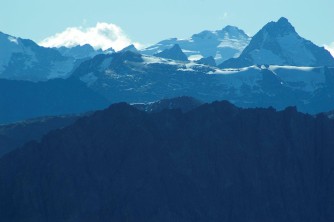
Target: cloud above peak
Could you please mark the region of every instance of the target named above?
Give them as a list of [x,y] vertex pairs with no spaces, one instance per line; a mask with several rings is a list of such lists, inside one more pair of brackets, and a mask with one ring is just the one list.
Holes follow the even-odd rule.
[[98,22],[95,27],[91,27],[85,28],[81,27],[70,27],[62,32],[46,38],[39,43],[41,46],[48,47],[60,47],[62,46],[71,47],[79,45],[89,44],[96,49],[101,49],[105,50],[111,47],[116,50],[120,50],[129,45],[133,43],[136,47],[140,47],[139,43],[132,42],[129,38],[120,27],[114,24],[110,23],[102,23]]

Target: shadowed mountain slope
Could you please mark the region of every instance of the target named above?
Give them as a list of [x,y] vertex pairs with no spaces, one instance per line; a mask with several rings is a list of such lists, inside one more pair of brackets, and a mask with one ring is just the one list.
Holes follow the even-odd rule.
[[7,222],[24,221],[28,222],[121,221],[227,221],[241,222],[246,221],[299,222],[326,222],[334,220],[334,173],[334,138],[331,134],[334,130],[334,122],[322,115],[315,117],[299,113],[293,108],[278,112],[273,109],[240,109],[227,102],[216,102],[212,104],[207,104],[185,113],[175,110],[167,110],[156,113],[144,113],[124,103],[113,105],[108,109],[83,118],[65,129],[54,131],[43,138],[41,143],[31,143],[18,150],[4,156],[0,161],[0,218]]

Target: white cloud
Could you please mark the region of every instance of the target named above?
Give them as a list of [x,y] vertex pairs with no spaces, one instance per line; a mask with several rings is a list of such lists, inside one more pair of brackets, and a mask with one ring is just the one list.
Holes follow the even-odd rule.
[[142,46],[138,43],[132,42],[120,27],[114,24],[102,23],[97,23],[95,27],[91,27],[85,28],[81,27],[68,27],[65,31],[61,32],[42,40],[39,44],[45,47],[60,47],[62,46],[71,47],[79,45],[89,44],[97,49],[102,48],[103,50],[107,49],[111,47],[117,51],[122,49],[130,44],[134,44],[138,49]]
[[324,45],[325,49],[326,49],[330,52],[333,57],[334,57],[334,42],[332,42],[332,43],[328,45]]

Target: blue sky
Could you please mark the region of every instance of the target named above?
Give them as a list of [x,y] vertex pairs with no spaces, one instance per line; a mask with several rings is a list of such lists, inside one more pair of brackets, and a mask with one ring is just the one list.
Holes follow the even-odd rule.
[[242,0],[146,0],[142,1],[128,0],[121,0],[117,1],[111,0],[56,0],[2,0],[0,6],[0,31],[16,36],[33,39],[38,42],[49,36],[62,32],[68,27],[81,27],[81,29],[96,26],[97,22],[112,23],[122,28],[124,34],[131,41],[147,44],[155,43],[165,38],[174,37],[186,38],[203,30],[215,30],[220,29],[227,25],[235,25],[244,30],[251,35],[255,34],[263,25],[282,16],[287,17],[301,35],[319,45],[330,44],[334,42],[334,0],[328,0]]

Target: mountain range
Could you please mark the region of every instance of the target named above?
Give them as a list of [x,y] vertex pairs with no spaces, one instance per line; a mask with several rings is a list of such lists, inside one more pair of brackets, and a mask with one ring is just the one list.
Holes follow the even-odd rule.
[[248,45],[251,38],[242,30],[236,27],[232,26],[227,26],[221,30],[213,31],[203,31],[197,34],[192,35],[189,39],[181,39],[173,38],[164,40],[141,51],[142,54],[153,55],[161,52],[172,47],[177,44],[178,44],[190,60],[197,60],[208,57],[212,56],[216,61],[219,64],[224,61],[231,58],[238,57],[245,47]]
[[[252,38],[236,27],[229,26],[217,31],[206,31],[193,35],[189,40],[166,40],[140,51],[131,45],[119,52],[109,49],[104,51],[95,49],[89,45],[78,46],[71,48],[43,48],[30,40],[26,40],[0,33],[0,77],[3,84],[12,86],[2,88],[3,93],[0,97],[1,109],[0,123],[22,120],[39,116],[62,115],[95,110],[114,102],[144,103],[180,96],[191,96],[206,102],[225,99],[241,107],[274,107],[281,110],[290,105],[297,106],[298,110],[314,114],[334,109],[333,69],[334,59],[326,50],[299,36],[295,29],[285,17],[275,22],[269,22]],[[59,78],[66,79],[60,84],[54,84],[53,80]],[[80,82],[80,87],[85,93],[75,93]],[[19,108],[22,104],[28,104],[26,109]],[[63,104],[78,104],[67,107]],[[48,85],[48,93],[43,93]],[[50,101],[55,104],[50,106]]]
[[101,55],[82,63],[73,73],[71,78],[83,81],[91,89],[107,98],[111,103],[124,101],[132,103],[156,101],[165,98],[170,98],[178,96],[191,96],[204,101],[210,101],[226,99],[242,107],[267,107],[272,106],[278,109],[283,109],[288,106],[293,105],[303,112],[314,113],[328,111],[334,109],[334,91],[333,87],[334,75],[333,68],[321,67],[265,66],[253,66],[237,69],[221,69],[192,62],[178,62],[173,60],[137,54],[128,51],[109,55]]
[[14,80],[6,80],[0,79],[0,124],[14,122],[22,120],[46,116],[81,113],[107,107],[109,103],[104,97],[89,89],[83,82],[72,79],[57,79],[41,82],[18,81]]
[[258,222],[334,222],[334,59],[328,51],[301,37],[285,17],[269,23],[251,38],[237,27],[229,26],[217,31],[204,31],[185,39],[167,39],[145,49],[138,49],[132,44],[117,52],[112,49],[102,50],[86,45],[71,47],[45,48],[32,41],[0,33],[0,220],[7,222],[49,222],[162,221],[205,222],[209,221]]

